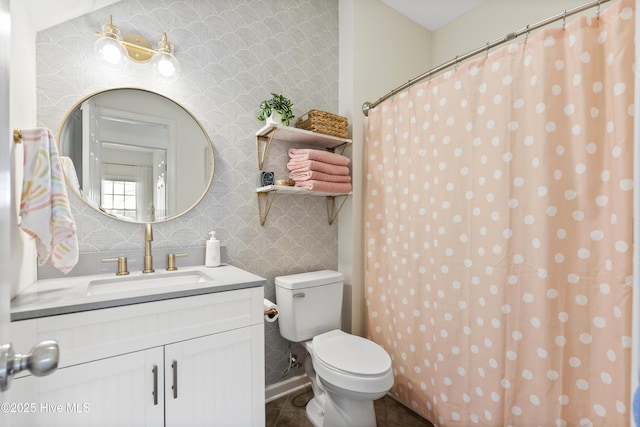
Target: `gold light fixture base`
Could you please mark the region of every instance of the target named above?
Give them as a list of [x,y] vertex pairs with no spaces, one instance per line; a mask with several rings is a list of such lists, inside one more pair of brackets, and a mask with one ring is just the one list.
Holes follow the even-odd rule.
[[137,34],[128,34],[123,36],[122,43],[124,46],[130,59],[135,62],[140,63],[145,63],[150,61],[153,56],[154,52],[151,45],[147,39],[141,35]]
[[173,48],[167,39],[166,32],[162,34],[162,40],[158,42],[158,46],[155,50],[151,44],[144,36],[135,33],[127,34],[121,38],[118,27],[114,24],[110,14],[108,23],[102,26],[102,32],[95,32],[99,38],[95,45],[95,50],[100,53],[103,59],[107,62],[114,65],[120,65],[125,57],[136,63],[151,63],[153,69],[163,77],[169,79],[174,78],[179,74],[180,65],[173,53]]

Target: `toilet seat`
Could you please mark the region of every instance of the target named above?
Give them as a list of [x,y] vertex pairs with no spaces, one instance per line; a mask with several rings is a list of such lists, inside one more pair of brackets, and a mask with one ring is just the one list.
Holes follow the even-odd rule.
[[319,377],[324,381],[346,390],[365,393],[387,392],[393,384],[393,376],[390,357],[382,347],[364,338],[348,334],[340,330],[336,329],[314,337],[312,341],[313,365]]

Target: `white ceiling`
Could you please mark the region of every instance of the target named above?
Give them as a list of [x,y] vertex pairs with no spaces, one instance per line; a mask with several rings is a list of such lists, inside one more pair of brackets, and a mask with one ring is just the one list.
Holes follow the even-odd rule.
[[30,20],[33,24],[36,31],[40,31],[47,28],[54,26],[119,1],[121,0],[58,0],[54,1],[44,0],[21,0],[25,6]]
[[[477,6],[487,0],[382,0],[384,3],[428,29],[433,31]],[[22,0],[37,32],[114,3],[121,0]]]
[[426,28],[432,31],[437,29],[486,1],[487,0],[381,0],[386,4]]

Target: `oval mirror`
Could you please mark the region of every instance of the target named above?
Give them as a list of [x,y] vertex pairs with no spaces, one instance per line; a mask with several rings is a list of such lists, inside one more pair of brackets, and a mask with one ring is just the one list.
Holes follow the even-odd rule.
[[173,219],[189,211],[204,197],[212,182],[214,171],[214,158],[212,144],[206,132],[198,120],[182,106],[166,97],[146,90],[133,88],[116,88],[92,94],[79,101],[68,113],[61,125],[58,137],[60,153],[67,183],[79,197],[96,210],[113,218],[135,223],[154,223]]

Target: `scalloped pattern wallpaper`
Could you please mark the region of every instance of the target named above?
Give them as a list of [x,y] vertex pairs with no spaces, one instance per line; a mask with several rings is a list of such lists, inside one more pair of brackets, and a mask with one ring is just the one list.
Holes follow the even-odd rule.
[[[264,227],[260,226],[256,193],[259,177],[257,166],[255,132],[264,124],[256,119],[258,104],[273,92],[283,93],[295,102],[294,111],[298,116],[313,108],[337,113],[338,105],[338,0],[188,0],[125,0],[43,31],[37,34],[37,80],[38,126],[48,127],[56,133],[68,110],[87,94],[113,87],[138,87],[158,92],[180,103],[199,119],[212,140],[215,158],[215,174],[212,186],[199,205],[177,219],[154,225],[154,248],[183,248],[204,246],[208,230],[215,230],[226,251],[229,263],[267,278],[266,297],[275,300],[274,280],[275,276],[319,269],[336,269],[338,262],[337,222],[328,226],[324,198],[281,196],[275,199]],[[126,70],[112,70],[100,63],[93,51],[94,35],[108,19],[110,13],[121,34],[141,33],[155,46],[165,31],[181,64],[181,77],[170,84],[155,76],[148,65],[129,63]],[[77,222],[81,254],[125,250],[143,250],[143,226],[112,220],[98,213],[70,193],[72,212]],[[265,323],[266,361],[266,385],[282,381],[282,373],[288,365],[288,343],[281,338],[276,323]],[[264,168],[275,173],[276,179],[284,175],[288,146],[273,143]]]

